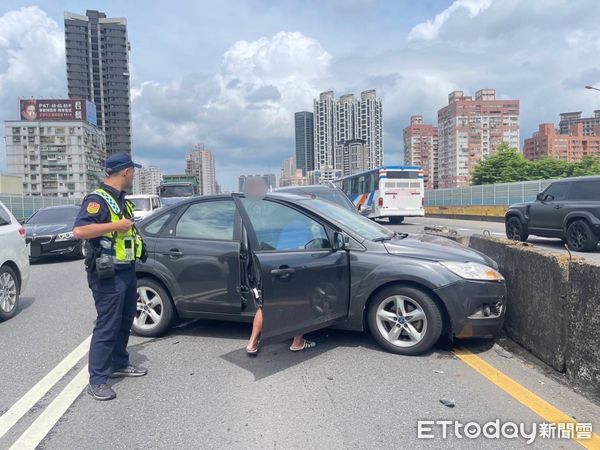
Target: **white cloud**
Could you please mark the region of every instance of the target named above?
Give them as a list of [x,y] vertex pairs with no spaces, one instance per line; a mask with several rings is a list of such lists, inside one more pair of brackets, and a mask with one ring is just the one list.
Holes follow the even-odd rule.
[[491,6],[493,0],[455,0],[450,6],[440,13],[436,15],[434,19],[431,19],[421,23],[412,28],[408,37],[410,41],[419,41],[417,40],[430,41],[436,39],[445,23],[458,11],[462,9],[466,10],[471,18],[478,16],[483,11]]
[[[39,7],[32,6],[8,12],[0,17],[0,119],[4,120],[19,119],[17,97],[66,97],[64,36],[57,23],[46,15]],[[0,151],[0,167],[4,167],[5,159],[4,139],[2,140]]]
[[168,83],[145,81],[132,87],[134,147],[139,143],[146,155],[163,158],[164,149],[176,147],[178,152],[170,156],[180,158],[197,141],[204,141],[214,152],[219,169],[219,178],[231,181],[244,171],[263,172],[270,166],[272,171],[279,172],[280,161],[294,153],[293,134],[293,113],[301,108],[312,108],[312,100],[319,91],[322,79],[328,77],[331,57],[316,40],[298,33],[282,31],[269,38],[264,37],[254,41],[237,41],[225,52],[219,72],[214,75],[191,75],[187,79]]

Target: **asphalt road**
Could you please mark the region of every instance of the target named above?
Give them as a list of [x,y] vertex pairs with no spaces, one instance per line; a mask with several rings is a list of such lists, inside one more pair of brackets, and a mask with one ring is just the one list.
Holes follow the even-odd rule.
[[[395,231],[411,233],[423,232],[424,227],[429,227],[436,226],[456,230],[459,235],[465,235],[482,234],[487,230],[492,237],[506,238],[504,226],[504,223],[496,222],[468,220],[461,220],[441,218],[423,217],[408,217],[403,224],[389,227]],[[545,251],[566,254],[567,252],[561,240],[555,239],[530,236],[527,242]],[[600,264],[600,246],[598,246],[595,252],[586,253],[578,252],[572,252],[572,255],[583,259],[591,263]],[[387,225],[383,220],[382,225]]]
[[[492,341],[460,342],[449,348],[437,348],[422,357],[403,357],[381,351],[368,334],[324,330],[310,335],[319,344],[315,350],[297,354],[287,351],[288,342],[265,346],[255,360],[245,356],[244,348],[250,329],[248,325],[203,321],[184,323],[159,339],[132,338],[129,345],[133,361],[150,369],[146,378],[120,380],[113,384],[119,398],[110,402],[96,402],[84,393],[86,351],[69,359],[68,355],[90,336],[95,313],[81,261],[45,261],[32,266],[31,283],[22,300],[21,311],[12,319],[0,324],[0,448],[32,448],[38,438],[42,449],[199,448],[271,448],[275,449],[314,448],[506,448],[580,448],[573,440],[539,438],[529,447],[523,439],[461,439],[452,434],[443,440],[441,426],[433,427],[434,439],[417,439],[417,420],[456,420],[465,423],[475,421],[482,425],[489,421],[524,423],[529,431],[533,423],[545,422],[544,416],[555,410],[541,409],[514,391],[504,391],[498,378],[502,373],[580,423],[591,423],[597,434],[600,429],[600,406],[564,384],[561,378],[543,368],[507,340],[498,341],[513,354],[509,359]],[[494,377],[486,378],[454,353],[461,346],[471,351],[477,367],[493,366]],[[39,381],[55,373],[57,367],[65,372],[45,389],[39,388]],[[17,412],[34,391],[41,398]],[[7,431],[6,420],[16,415],[18,421]],[[453,409],[440,403],[441,398],[454,401]]]

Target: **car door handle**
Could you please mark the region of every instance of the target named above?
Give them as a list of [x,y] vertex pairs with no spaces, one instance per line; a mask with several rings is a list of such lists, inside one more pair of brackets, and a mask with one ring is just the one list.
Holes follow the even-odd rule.
[[560,205],[556,205],[555,204],[554,209],[560,209],[563,207]]
[[173,248],[168,251],[164,253],[166,255],[173,259],[178,258],[183,256],[183,252],[176,248]]
[[295,269],[293,268],[286,267],[282,267],[280,268],[271,270],[271,274],[274,276],[281,278],[287,278],[291,276],[295,271]]

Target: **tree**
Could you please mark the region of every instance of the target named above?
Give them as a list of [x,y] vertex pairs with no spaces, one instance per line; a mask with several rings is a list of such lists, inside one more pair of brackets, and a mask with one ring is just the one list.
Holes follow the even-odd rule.
[[520,181],[527,179],[529,168],[529,162],[516,148],[512,147],[507,143],[501,143],[498,146],[495,154],[479,162],[474,169],[472,176],[472,184],[475,185],[501,183]]

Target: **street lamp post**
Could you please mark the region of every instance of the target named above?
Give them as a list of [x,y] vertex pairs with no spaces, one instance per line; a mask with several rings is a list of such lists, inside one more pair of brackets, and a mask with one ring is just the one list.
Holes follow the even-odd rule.
[[591,86],[585,86],[586,89],[588,89],[600,91],[600,88],[598,88]]

